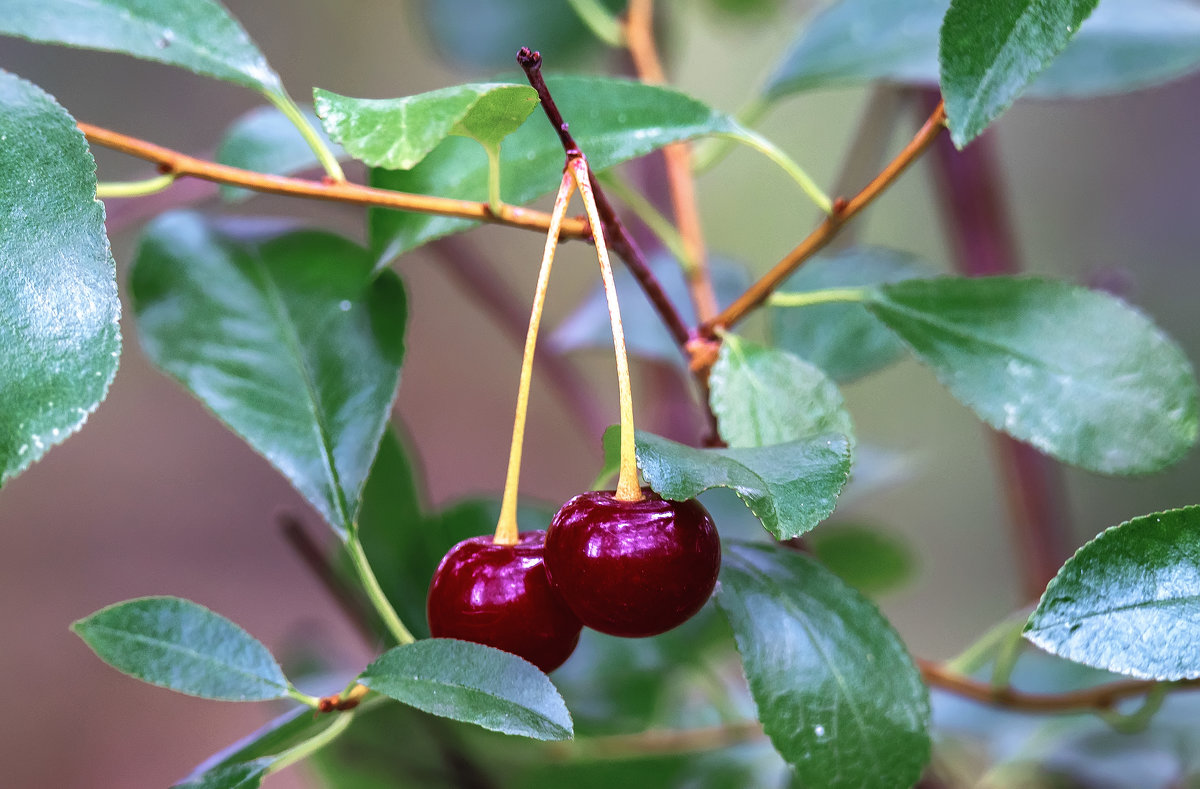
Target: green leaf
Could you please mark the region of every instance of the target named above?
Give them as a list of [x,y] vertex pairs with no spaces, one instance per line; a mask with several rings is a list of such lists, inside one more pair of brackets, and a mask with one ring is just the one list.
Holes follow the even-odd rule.
[[1022,95],[1041,97],[1087,97],[1137,89],[1167,82],[1195,71],[1200,65],[1200,7],[1189,0],[1104,0],[1083,24],[1075,38]]
[[371,663],[359,677],[359,681],[374,690],[411,706],[442,717],[475,724],[490,730],[542,740],[563,740],[572,737],[572,722],[564,702],[547,676],[522,659],[497,649],[469,642],[446,639],[429,639],[393,648]]
[[[266,174],[289,175],[319,167],[320,163],[314,151],[292,121],[276,107],[264,106],[245,113],[228,128],[217,149],[216,160],[223,164]],[[338,159],[346,158],[346,154],[325,136],[318,118],[309,108],[302,108],[301,112],[326,146],[332,149]],[[256,193],[250,190],[222,185],[219,190],[223,199],[231,201],[244,199]]]
[[398,386],[406,308],[402,285],[389,271],[372,280],[370,255],[346,239],[322,232],[294,232],[264,239],[237,239],[192,214],[169,214],[149,226],[137,252],[131,285],[144,349],[153,362],[177,379],[286,476],[343,538],[354,521],[363,486]]
[[288,683],[279,666],[266,647],[234,623],[196,603],[176,597],[146,597],[114,604],[72,624],[71,628],[105,662],[124,673],[146,682],[190,695],[219,700],[242,701],[264,700],[287,697]]
[[1068,660],[1126,675],[1157,680],[1180,680],[1200,677],[1200,655],[1195,646],[1200,640],[1200,505],[1142,516],[1108,529],[1076,552],[1050,583],[1025,628],[1025,636],[1039,647]]
[[914,572],[914,558],[909,546],[896,535],[869,527],[853,524],[836,523],[827,525],[809,534],[807,544],[815,557],[832,572],[849,585],[866,594],[878,594],[896,588],[910,579]]
[[817,367],[787,352],[758,345],[732,334],[725,334],[719,355],[710,375],[710,404],[717,418],[721,437],[732,447],[758,447],[803,440],[821,434],[835,433],[844,435],[853,441],[853,428],[840,391]]
[[764,447],[721,449],[695,449],[643,431],[636,433],[638,465],[648,485],[665,498],[676,500],[692,498],[711,487],[732,488],[770,533],[781,540],[798,536],[810,530],[833,511],[837,497],[849,476],[851,445],[844,435],[828,435]]
[[422,161],[438,144],[451,135],[472,138],[486,147],[493,147],[523,124],[538,104],[537,91],[526,85],[495,83],[474,83],[455,86],[403,98],[379,100],[350,98],[320,89],[314,91],[316,110],[331,137],[344,145],[351,155],[371,166],[390,169],[409,170]]
[[[860,303],[819,303],[802,307],[772,307],[770,311],[773,339],[776,346],[814,364],[836,381],[846,383],[895,362],[904,352],[903,344],[871,316]],[[779,293],[804,293],[826,289],[880,284],[933,275],[937,272],[928,263],[908,253],[882,247],[860,246],[810,260],[785,282]]]
[[979,134],[1015,100],[1030,81],[1063,50],[1079,27],[1097,5],[1098,0],[1008,0],[998,3],[969,0],[952,0],[941,29],[940,40],[941,83],[951,137],[960,149]]
[[268,772],[273,760],[268,758],[228,765],[205,773],[192,780],[174,785],[173,789],[258,789]]
[[[684,366],[686,361],[677,344],[638,284],[628,270],[621,266],[614,274],[628,354]],[[603,284],[597,283],[574,311],[557,326],[550,338],[551,346],[562,352],[583,349],[602,349],[611,354],[612,346],[611,326]],[[693,325],[697,322],[689,290],[679,263],[666,253],[660,253],[649,260],[650,268],[667,295],[678,308],[686,325]],[[719,305],[727,305],[744,292],[750,281],[748,272],[744,266],[721,258],[713,258],[708,265]]]
[[902,641],[876,607],[814,560],[780,546],[726,543],[716,603],[730,622],[763,728],[780,754],[795,766],[797,779],[803,786],[887,788],[914,784],[930,756],[928,692]]
[[[881,79],[905,83],[936,84],[939,76],[938,57],[939,30],[950,0],[842,0],[824,8],[807,21],[765,87],[765,99],[774,101],[801,90],[854,86]],[[1176,79],[1200,67],[1200,11],[1191,0],[1103,0],[1063,51],[1021,94],[1027,97],[1093,96],[1125,91]]]
[[104,227],[104,209],[95,199],[95,163],[73,119],[47,93],[10,73],[0,71],[0,278],[0,440],[0,487],[81,427],[105,396],[116,371],[121,347],[120,312],[113,261]]
[[239,766],[260,761],[270,764],[274,757],[314,737],[338,719],[333,715],[314,715],[312,709],[306,706],[295,706],[246,737],[217,752],[196,767],[183,781],[182,785],[186,786],[206,780],[210,774],[221,775]]
[[[572,76],[547,78],[556,103],[571,126],[570,130],[594,169],[598,171],[672,143],[714,133],[733,133],[740,128],[731,118],[686,95],[667,88],[611,78]],[[471,141],[450,137],[431,151],[420,164],[408,171],[371,170],[371,184],[377,187],[477,201],[488,199],[488,167],[486,153]],[[505,201],[519,205],[554,190],[561,178],[564,155],[559,139],[548,123],[527,123],[509,137],[502,149],[500,181]],[[370,209],[369,224],[371,247],[385,261],[431,240],[473,226],[473,221],[382,209]]]
[[764,99],[774,101],[794,93],[810,89],[854,86],[881,78],[901,82],[937,82],[937,37],[939,27],[949,5],[949,0],[842,0],[824,7],[805,23],[765,86]]
[[195,73],[234,83],[272,95],[283,96],[281,81],[246,32],[221,4],[212,0],[5,0],[3,13],[0,17],[0,34],[17,36],[35,41],[120,53],[185,68]]
[[[543,0],[507,0],[503,4],[491,0],[418,0],[419,13],[414,15],[423,27],[421,39],[433,45],[453,69],[484,72],[513,67],[515,54],[521,46],[535,43],[548,63],[573,65],[595,53],[600,44],[567,2],[548,3]],[[621,10],[624,0],[602,0],[610,10]]]
[[868,295],[867,309],[902,338],[957,399],[968,405],[987,423],[1062,460],[1099,473],[1134,474],[1158,470],[1178,460],[1197,439],[1197,389],[1191,366],[1181,349],[1141,313],[1110,295],[1063,283],[1032,278],[995,278],[913,280],[879,287]]

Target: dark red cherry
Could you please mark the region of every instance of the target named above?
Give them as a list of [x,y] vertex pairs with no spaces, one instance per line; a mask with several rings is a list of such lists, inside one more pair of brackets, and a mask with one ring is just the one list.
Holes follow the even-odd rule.
[[497,545],[491,536],[481,536],[458,543],[443,558],[434,575],[427,600],[427,615],[432,636],[466,640],[494,647],[521,656],[546,673],[560,666],[571,654],[577,645],[582,627],[578,619],[550,587],[543,566],[545,531],[521,533],[516,545]]
[[585,625],[611,635],[630,637],[652,636],[669,630],[688,620],[704,605],[714,589],[720,565],[721,552],[719,539],[711,516],[697,500],[667,501],[648,489],[643,489],[645,498],[637,502],[618,501],[611,491],[588,492],[574,497],[559,510],[548,529],[545,550],[545,568],[551,584]]

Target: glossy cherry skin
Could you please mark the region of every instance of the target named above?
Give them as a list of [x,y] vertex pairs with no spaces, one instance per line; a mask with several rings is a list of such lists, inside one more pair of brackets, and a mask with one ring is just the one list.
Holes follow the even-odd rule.
[[585,625],[608,634],[626,637],[652,636],[669,630],[691,618],[709,598],[717,580],[721,555],[719,538],[710,514],[694,499],[680,502],[665,500],[646,488],[643,501],[635,502],[618,501],[611,491],[593,491],[573,497],[556,513],[546,534],[545,568],[551,584]]
[[427,600],[427,616],[432,636],[465,640],[494,647],[520,656],[547,673],[559,666],[574,652],[583,625],[549,585],[543,566],[545,531],[521,533],[516,545],[497,545],[491,536],[481,536],[460,542],[445,555],[434,574]]

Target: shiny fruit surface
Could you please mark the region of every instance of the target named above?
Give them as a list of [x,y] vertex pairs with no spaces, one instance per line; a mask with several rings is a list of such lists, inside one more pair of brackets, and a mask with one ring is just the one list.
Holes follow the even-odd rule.
[[574,650],[580,635],[581,623],[549,585],[543,566],[545,531],[522,532],[516,545],[497,545],[491,536],[481,536],[460,542],[445,555],[435,572],[427,600],[427,615],[432,636],[470,641],[494,647],[520,656],[547,673],[561,665]]
[[678,502],[664,499],[645,488],[643,500],[635,502],[617,500],[611,491],[593,491],[571,498],[556,514],[546,534],[545,567],[551,584],[585,625],[608,634],[627,637],[651,636],[672,629],[690,618],[704,605],[714,589],[720,565],[720,543],[711,515],[694,499]]

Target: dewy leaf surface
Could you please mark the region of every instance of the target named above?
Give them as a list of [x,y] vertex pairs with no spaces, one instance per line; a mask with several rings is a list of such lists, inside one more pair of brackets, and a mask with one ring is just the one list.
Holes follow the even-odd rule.
[[[264,106],[251,110],[234,121],[226,131],[216,151],[216,160],[223,164],[267,174],[291,175],[304,170],[318,168],[320,163],[313,149],[305,140],[293,122],[274,106]],[[300,109],[314,131],[339,159],[346,158],[346,153],[328,139],[321,127],[320,120],[310,108],[305,107]],[[256,194],[252,190],[220,185],[221,196],[227,200],[242,199]]]
[[281,698],[288,694],[288,684],[279,666],[265,646],[229,620],[194,602],[174,597],[146,597],[114,604],[74,623],[71,628],[109,665],[140,680],[186,694],[219,700],[248,701]]
[[1192,367],[1181,349],[1145,316],[1115,297],[1064,283],[1032,278],[946,278],[881,285],[866,301],[869,311],[900,336],[953,394],[989,424],[1064,461],[1101,474],[1135,474],[1156,471],[1180,459],[1197,439],[1197,388]]
[[787,352],[759,345],[727,333],[710,376],[710,403],[717,418],[721,436],[730,447],[760,447],[807,439],[817,435],[835,433],[853,438],[853,427],[840,392],[830,379],[817,367]]
[[355,517],[362,490],[397,389],[402,358],[406,303],[400,280],[388,271],[372,279],[372,259],[366,251],[343,238],[317,231],[294,232],[264,239],[237,239],[192,214],[168,214],[151,225],[138,248],[132,282],[143,347],[156,365],[177,379],[285,475],[343,537]]
[[[858,85],[877,80],[936,85],[939,79],[938,44],[940,26],[950,4],[948,0],[841,0],[823,8],[806,22],[764,89],[767,100],[777,100],[799,91]],[[1178,78],[1200,67],[1200,8],[1191,0],[1103,0],[1057,58],[1020,95],[1041,98],[1068,96],[1083,97],[1132,90]]]
[[807,532],[833,511],[837,497],[849,476],[851,451],[848,438],[841,435],[814,436],[803,440],[763,447],[719,449],[697,449],[639,430],[636,435],[638,465],[647,484],[665,498],[676,500],[692,498],[709,488],[724,487],[733,489],[768,531],[778,539],[788,539]]
[[[837,382],[847,382],[885,367],[898,359],[904,352],[903,343],[871,316],[861,304],[847,302],[816,304],[799,307],[772,307],[769,312],[774,345],[814,364]],[[937,270],[923,260],[903,251],[873,246],[856,246],[834,253],[813,258],[786,280],[780,290],[781,294],[811,292],[825,289],[873,285],[935,275]]]
[[1025,636],[1041,648],[1066,659],[1097,668],[1147,679],[1172,680],[1200,678],[1200,571],[1200,505],[1142,516],[1108,529],[1079,550],[1051,581],[1025,628]]
[[449,639],[427,639],[391,649],[370,664],[358,680],[378,692],[432,714],[478,725],[494,731],[544,740],[563,740],[572,737],[572,722],[565,704],[549,678],[530,663],[503,651],[474,643]]
[[221,4],[212,0],[5,0],[0,18],[0,34],[17,36],[36,41],[119,53],[181,67],[199,74],[231,82],[269,94],[284,95],[280,79],[242,27]]
[[[571,125],[571,132],[597,172],[629,159],[640,156],[670,143],[739,128],[731,118],[686,95],[667,88],[611,78],[572,76],[546,78],[558,106]],[[371,184],[377,187],[477,201],[488,199],[488,169],[486,153],[471,140],[449,137],[429,153],[422,162],[408,171],[371,170]],[[564,155],[560,141],[548,123],[528,122],[506,139],[501,154],[501,188],[504,201],[519,205],[554,190],[561,177]],[[373,208],[368,215],[371,247],[385,261],[431,240],[473,226],[472,221]]]
[[104,227],[104,209],[95,199],[95,163],[73,119],[47,93],[16,76],[0,70],[0,405],[0,487],[82,426],[87,417],[105,397],[116,370],[122,342],[118,324],[120,313],[114,265]]
[[731,625],[762,726],[781,755],[795,767],[798,785],[836,789],[911,786],[919,777],[930,756],[928,691],[898,635],[876,607],[811,558],[780,546],[726,542],[716,602]]
[[1031,80],[1062,51],[1097,4],[1098,0],[953,0],[941,27],[940,46],[941,84],[951,136],[960,149],[980,133],[1013,102]]
[[494,146],[522,125],[538,104],[537,91],[526,85],[495,83],[475,83],[454,86],[409,97],[382,100],[350,98],[320,89],[314,91],[316,110],[331,137],[341,143],[351,155],[373,167],[404,170],[413,168],[447,137],[453,135],[472,138],[487,146]]

